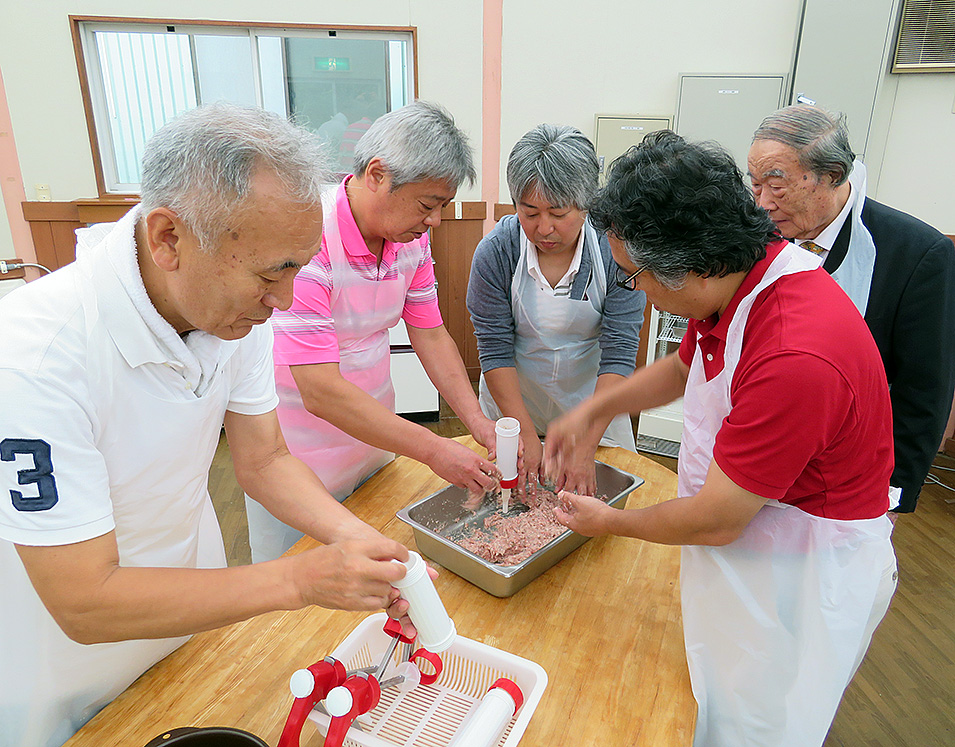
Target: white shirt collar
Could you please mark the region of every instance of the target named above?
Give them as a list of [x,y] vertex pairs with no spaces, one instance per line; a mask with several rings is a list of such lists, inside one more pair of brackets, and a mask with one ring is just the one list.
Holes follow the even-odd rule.
[[541,288],[550,292],[555,292],[559,290],[569,290],[580,267],[585,234],[585,230],[582,226],[573,257],[567,271],[554,287],[550,285],[540,268],[536,246],[525,236],[524,237],[528,244],[527,261],[527,268],[528,272]]
[[[826,257],[833,246],[844,224],[847,219],[854,204],[856,190],[849,183],[850,192],[845,204],[838,215],[816,238],[812,240],[817,246],[823,247],[825,251],[821,253],[821,256]],[[802,243],[798,239],[796,243]]]
[[[141,210],[136,205],[102,239],[102,247],[112,273],[104,267],[95,275],[111,336],[128,363],[133,367],[148,363],[163,363],[179,371],[193,389],[200,395],[219,364],[223,354],[230,355],[235,347],[208,333],[194,330],[183,339],[159,313],[148,297],[139,268],[135,242],[135,228]],[[78,234],[80,254],[96,248]],[[105,226],[94,226],[89,238],[99,238]]]

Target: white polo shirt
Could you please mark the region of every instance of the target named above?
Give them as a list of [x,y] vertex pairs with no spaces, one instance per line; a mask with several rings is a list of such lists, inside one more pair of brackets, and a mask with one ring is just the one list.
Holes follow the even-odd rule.
[[0,299],[0,323],[5,331],[0,362],[0,582],[0,743],[5,747],[54,747],[61,744],[151,665],[185,642],[185,638],[81,646],[67,638],[43,606],[19,559],[14,544],[47,546],[81,542],[115,530],[122,566],[225,567],[221,535],[207,489],[208,474],[226,411],[255,415],[276,408],[270,325],[256,326],[243,340],[223,341],[201,332],[190,333],[185,343],[149,304],[136,263],[133,231],[139,210],[134,210],[107,232],[100,227],[89,232],[103,239],[93,247],[78,247],[77,261]]

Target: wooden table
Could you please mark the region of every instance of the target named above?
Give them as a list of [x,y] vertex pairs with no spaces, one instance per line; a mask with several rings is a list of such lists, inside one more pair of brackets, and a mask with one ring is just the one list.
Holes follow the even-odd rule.
[[[614,537],[594,538],[509,599],[497,599],[446,570],[435,583],[459,634],[535,661],[548,672],[549,683],[522,739],[522,745],[549,747],[563,744],[684,746],[691,742],[695,712],[684,656],[678,585],[679,549]],[[312,608],[292,612],[275,612],[197,636],[143,675],[69,741],[67,747],[140,747],[165,730],[181,726],[230,725],[255,733],[275,746],[293,701],[287,684],[291,673],[329,654],[367,614]],[[411,529],[394,517],[398,509],[446,485],[427,468],[402,456],[386,467],[347,500],[346,505],[360,518],[413,549]],[[654,504],[675,494],[676,475],[659,464],[622,449],[600,449],[598,459],[645,478],[646,482],[629,496],[629,507]],[[317,747],[323,740],[310,721],[303,732],[302,747]],[[306,537],[290,552],[299,552],[315,542]],[[458,439],[474,448],[469,436]]]

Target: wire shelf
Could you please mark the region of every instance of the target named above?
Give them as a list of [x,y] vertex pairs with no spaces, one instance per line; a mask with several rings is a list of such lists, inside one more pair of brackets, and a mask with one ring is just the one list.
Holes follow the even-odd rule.
[[688,324],[688,319],[677,315],[671,314],[665,311],[660,313],[660,322],[658,338],[658,342],[665,342],[680,343],[687,330]]
[[642,452],[674,458],[678,458],[680,450],[680,443],[657,437],[642,434],[638,434],[636,441],[636,447],[638,452]]

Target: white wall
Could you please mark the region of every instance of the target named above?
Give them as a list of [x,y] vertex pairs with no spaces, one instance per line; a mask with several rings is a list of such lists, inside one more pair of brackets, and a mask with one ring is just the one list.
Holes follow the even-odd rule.
[[[674,114],[679,72],[789,73],[802,0],[734,0],[722,3],[700,0],[618,2],[614,0],[553,0],[545,5],[522,0],[503,0],[503,46],[500,202],[508,200],[503,164],[512,145],[524,132],[543,121],[573,124],[592,137],[595,113]],[[54,201],[96,196],[95,180],[68,19],[68,14],[132,16],[163,18],[414,26],[418,28],[418,95],[444,104],[471,138],[479,164],[482,129],[482,2],[478,0],[354,0],[339,3],[308,0],[235,0],[229,4],[193,0],[67,0],[47,0],[41,3],[6,3],[0,33],[0,60],[27,197],[33,199],[33,183],[49,183]],[[955,184],[952,168],[955,163],[955,74],[891,76],[894,101],[886,121],[884,166],[876,197],[922,218],[947,233],[955,233],[955,212],[950,207]],[[13,255],[5,217],[0,217],[0,257]],[[480,184],[459,194],[459,199],[479,199]]]
[[[541,122],[571,124],[593,138],[595,114],[675,115],[680,73],[788,73],[791,67],[801,0],[739,0],[717,3],[706,0],[682,0],[667,2],[638,2],[553,0],[545,5],[518,0],[505,0],[502,84],[502,163],[519,137]],[[500,187],[501,201],[509,201],[502,164]]]
[[921,218],[942,232],[951,235],[955,234],[955,90],[955,74],[904,74],[895,76],[894,95],[878,190],[874,197],[880,201]]

